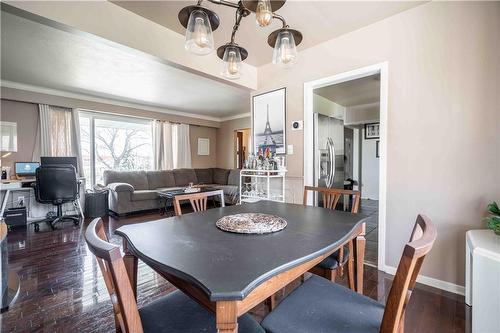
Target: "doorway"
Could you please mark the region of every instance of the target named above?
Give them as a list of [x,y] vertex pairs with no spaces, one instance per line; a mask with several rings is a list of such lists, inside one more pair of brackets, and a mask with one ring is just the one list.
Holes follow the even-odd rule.
[[234,144],[235,142],[234,151],[234,165],[237,170],[243,168],[245,162],[248,158],[251,149],[250,140],[250,128],[240,129],[234,131]]
[[[325,176],[325,170],[334,170],[333,181],[326,187],[345,188],[352,188],[360,191],[362,199],[359,212],[370,217],[367,221],[365,263],[385,271],[385,226],[386,204],[386,169],[387,158],[386,154],[387,138],[386,128],[387,124],[387,64],[383,63],[305,83],[304,92],[304,185],[323,186],[322,180]],[[335,147],[333,157],[329,162],[325,161],[325,132],[331,144]],[[307,198],[311,204],[313,197]]]

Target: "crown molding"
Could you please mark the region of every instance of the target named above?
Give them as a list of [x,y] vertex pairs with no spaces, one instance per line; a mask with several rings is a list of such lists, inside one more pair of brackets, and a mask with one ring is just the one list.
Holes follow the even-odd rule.
[[251,117],[251,113],[250,112],[246,112],[246,113],[237,114],[232,116],[224,117],[220,118],[220,121],[223,122],[238,119],[244,118]]

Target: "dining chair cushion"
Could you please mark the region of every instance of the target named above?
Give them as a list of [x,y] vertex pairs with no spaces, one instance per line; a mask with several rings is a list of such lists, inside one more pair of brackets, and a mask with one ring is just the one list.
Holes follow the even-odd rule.
[[379,332],[384,310],[384,306],[372,299],[357,293],[321,277],[313,275],[287,297],[260,323],[268,333],[284,333],[329,332],[334,333]]
[[[339,267],[339,251],[335,251],[335,252],[326,258],[321,262],[317,265],[320,267],[326,269],[331,269],[331,270],[335,269]],[[347,261],[349,257],[349,251],[347,247],[344,247],[344,254],[342,262],[343,266]]]
[[[214,315],[183,293],[177,290],[161,298],[150,303],[139,309],[142,325],[145,333],[172,332],[182,333],[183,332],[216,332],[216,320]],[[264,333],[263,328],[250,315],[246,314],[238,318],[238,332],[245,333]]]

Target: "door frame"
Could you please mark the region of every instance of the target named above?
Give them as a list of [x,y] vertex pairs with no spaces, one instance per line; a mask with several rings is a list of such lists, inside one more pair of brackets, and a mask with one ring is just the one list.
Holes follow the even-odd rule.
[[[380,63],[360,68],[304,83],[304,186],[314,185],[313,173],[314,175],[314,131],[313,90],[318,88],[353,80],[376,74],[380,74],[380,142],[379,147],[380,151],[379,170],[379,217],[378,250],[378,261],[377,265],[379,270],[386,271],[385,256],[386,258],[386,210],[387,204],[386,200],[387,188],[387,132],[388,110],[388,62]],[[308,201],[313,198],[309,196]]]

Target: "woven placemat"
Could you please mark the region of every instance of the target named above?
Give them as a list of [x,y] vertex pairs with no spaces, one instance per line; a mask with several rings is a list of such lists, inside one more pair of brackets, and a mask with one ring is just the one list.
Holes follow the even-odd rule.
[[242,213],[238,214],[230,215],[221,218],[216,222],[216,226],[220,229],[228,232],[248,234],[262,234],[276,232],[282,230],[287,226],[287,222],[283,218],[273,215],[258,213]]

